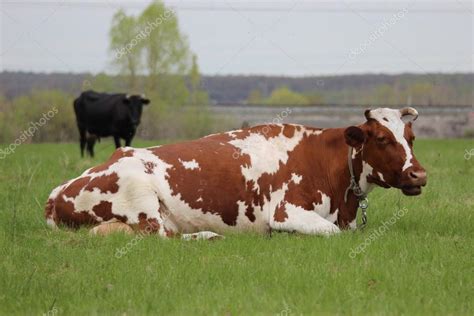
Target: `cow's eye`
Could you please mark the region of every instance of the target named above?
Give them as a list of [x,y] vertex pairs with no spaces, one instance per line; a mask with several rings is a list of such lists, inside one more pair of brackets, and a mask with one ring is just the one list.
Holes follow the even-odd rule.
[[376,137],[376,139],[377,143],[382,144],[386,144],[387,141],[385,137],[381,136],[380,136]]

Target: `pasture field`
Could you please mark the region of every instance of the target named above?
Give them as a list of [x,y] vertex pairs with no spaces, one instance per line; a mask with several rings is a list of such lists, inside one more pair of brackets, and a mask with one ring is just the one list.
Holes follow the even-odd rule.
[[[272,237],[252,235],[227,235],[225,240],[190,242],[178,240],[161,240],[154,236],[143,237],[119,235],[105,237],[90,237],[85,229],[78,231],[48,229],[43,218],[44,203],[51,190],[65,180],[76,176],[86,168],[105,160],[112,152],[111,142],[104,142],[97,147],[98,154],[96,159],[80,159],[77,144],[44,144],[22,145],[15,152],[0,161],[0,315],[137,315],[148,314],[171,315],[312,315],[316,314],[387,315],[474,315],[474,157],[468,160],[464,158],[465,151],[474,147],[471,140],[420,140],[415,143],[416,156],[428,171],[428,185],[420,197],[406,197],[396,190],[375,189],[370,196],[369,225],[364,231],[348,232],[329,238],[275,232]],[[143,142],[136,142],[137,148],[151,144]],[[117,256],[117,249],[127,249]]]

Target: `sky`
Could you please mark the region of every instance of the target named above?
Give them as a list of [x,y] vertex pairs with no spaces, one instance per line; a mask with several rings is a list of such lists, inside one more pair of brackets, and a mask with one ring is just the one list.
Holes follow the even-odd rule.
[[[187,36],[192,51],[197,55],[201,72],[210,75],[257,75],[312,76],[342,74],[375,73],[395,73],[474,72],[473,1],[431,1],[423,0],[401,1],[318,1],[296,0],[236,1],[232,0],[204,1],[171,0],[164,2],[173,8],[178,18],[181,31]],[[0,0],[0,70],[44,72],[113,72],[112,60],[115,54],[108,49],[108,33],[112,16],[121,7],[128,13],[137,15],[150,1],[88,0],[48,1]]]

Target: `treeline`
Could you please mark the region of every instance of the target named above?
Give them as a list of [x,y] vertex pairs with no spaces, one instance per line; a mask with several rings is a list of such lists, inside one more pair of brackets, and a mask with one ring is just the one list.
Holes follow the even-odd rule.
[[290,98],[296,100],[300,104],[334,104],[361,105],[374,104],[391,106],[410,105],[473,105],[473,94],[474,74],[470,74],[428,74],[424,75],[412,74],[390,75],[355,75],[299,78],[271,77],[237,77],[204,78],[205,86],[215,88],[209,92],[211,98],[222,100],[219,102],[235,102],[253,104],[257,103],[270,104],[276,93],[287,97],[293,94]]
[[[383,75],[364,74],[366,75],[345,75],[337,76],[296,78],[267,76],[202,76],[200,86],[203,92],[208,94],[210,103],[229,103],[240,104],[247,103],[256,95],[263,99],[270,97],[273,91],[285,87],[292,91],[311,97],[311,103],[321,102],[325,104],[373,104],[402,105],[408,103],[426,105],[473,105],[472,88],[474,84],[474,74],[437,74],[421,75],[417,74]],[[51,74],[18,72],[0,72],[0,94],[9,99],[27,94],[34,90],[44,90],[53,89],[76,95],[82,90],[84,85],[100,91],[128,92],[127,84],[128,80],[124,75],[52,73]],[[146,77],[137,76],[137,91],[144,92],[146,84]],[[189,85],[188,80],[184,80],[185,85]]]

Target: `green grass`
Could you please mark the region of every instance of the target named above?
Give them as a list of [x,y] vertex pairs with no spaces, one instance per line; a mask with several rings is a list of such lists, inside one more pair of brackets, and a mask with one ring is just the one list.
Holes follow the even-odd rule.
[[[21,145],[15,153],[0,161],[0,314],[55,315],[88,314],[139,315],[143,314],[290,315],[308,314],[469,315],[474,314],[474,238],[473,233],[474,189],[474,159],[464,160],[464,151],[474,147],[472,142],[465,140],[421,140],[416,143],[416,155],[429,172],[428,185],[420,197],[404,197],[399,191],[377,189],[370,195],[369,226],[364,231],[348,232],[329,238],[280,233],[274,234],[271,238],[253,235],[228,235],[225,240],[213,242],[186,242],[178,240],[161,240],[153,236],[137,239],[132,236],[117,235],[104,238],[87,236],[87,231],[49,230],[43,221],[43,205],[50,191],[64,180],[75,177],[86,168],[106,159],[111,153],[110,143],[100,143],[98,156],[95,160],[79,158],[77,144]],[[394,215],[400,207],[408,211],[381,236],[371,242],[364,251],[352,259],[349,254]],[[120,259],[115,256],[116,250],[134,241],[135,245]]]

